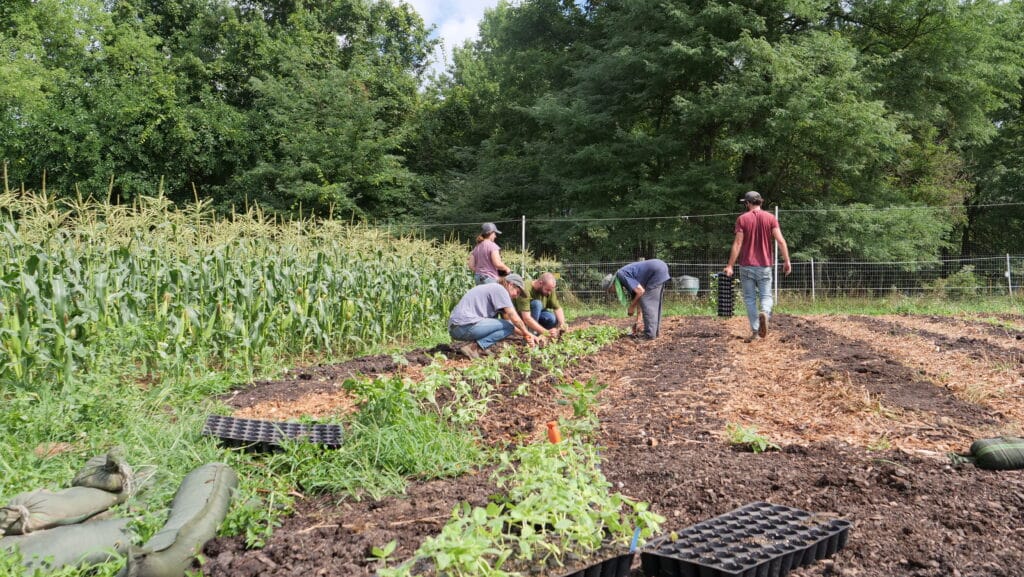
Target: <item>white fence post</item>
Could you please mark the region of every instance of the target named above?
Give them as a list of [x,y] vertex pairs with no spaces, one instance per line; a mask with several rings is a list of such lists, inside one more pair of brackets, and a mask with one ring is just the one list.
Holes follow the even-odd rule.
[[[775,268],[773,277],[774,285],[774,302],[778,304],[779,298],[779,288],[780,282],[779,275],[778,252],[778,243],[777,239],[774,243],[774,268]],[[775,213],[776,221],[778,221],[779,211],[778,204],[775,207]]]
[[815,285],[815,266],[814,259],[812,258],[810,259],[811,275],[811,282],[812,296],[812,300],[816,300]]
[[521,240],[522,262],[521,274],[525,277],[527,274],[526,237],[526,215],[521,215]]
[[1013,295],[1013,288],[1011,270],[1011,263],[1010,256],[1007,252],[1006,259],[1006,263],[1007,267],[1006,271],[1006,275],[1008,286],[1008,293],[1011,298]]

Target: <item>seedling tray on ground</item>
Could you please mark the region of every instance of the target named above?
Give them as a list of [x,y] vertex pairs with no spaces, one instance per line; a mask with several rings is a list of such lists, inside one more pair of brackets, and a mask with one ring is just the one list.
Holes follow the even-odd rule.
[[563,577],[625,577],[629,574],[635,554],[631,552],[610,558],[564,575]]
[[247,447],[257,450],[271,450],[275,447],[279,448],[282,442],[290,440],[303,440],[333,448],[341,447],[342,429],[340,425],[279,422],[214,415],[210,415],[205,422],[202,435],[218,437],[230,445]]
[[830,556],[846,545],[851,525],[848,521],[828,518],[795,508],[762,502],[755,502],[715,518],[694,525],[679,532],[676,539],[661,537],[652,541],[640,555],[644,574],[649,577],[782,577],[792,570]]

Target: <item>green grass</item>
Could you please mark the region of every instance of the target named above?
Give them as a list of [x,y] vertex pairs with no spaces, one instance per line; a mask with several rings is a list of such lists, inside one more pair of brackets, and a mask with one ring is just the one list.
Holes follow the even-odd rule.
[[[775,313],[799,315],[846,314],[877,315],[910,314],[948,316],[962,315],[1009,314],[1024,315],[1024,298],[992,297],[952,300],[930,296],[910,297],[901,296],[868,298],[848,297],[833,297],[812,299],[806,296],[782,293],[774,308]],[[707,300],[673,296],[664,299],[663,316],[715,316],[717,312],[715,305]],[[566,317],[570,320],[590,316],[606,316],[614,318],[625,318],[626,308],[617,303],[581,301],[565,307]],[[745,317],[745,306],[738,293],[733,315]],[[990,317],[986,322],[1011,328],[1015,325],[1004,320]]]
[[818,314],[857,314],[874,315],[907,314],[949,316],[965,314],[997,313],[1002,314],[1024,314],[1024,299],[1005,297],[982,297],[952,300],[930,296],[907,297],[903,296],[872,298],[834,297],[813,300],[808,297],[798,296],[788,296],[783,294],[776,306],[777,311],[789,314],[807,315]]

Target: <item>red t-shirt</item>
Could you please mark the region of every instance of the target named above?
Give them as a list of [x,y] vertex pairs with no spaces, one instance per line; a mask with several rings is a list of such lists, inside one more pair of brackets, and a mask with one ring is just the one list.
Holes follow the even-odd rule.
[[772,231],[780,226],[774,215],[760,209],[745,212],[737,218],[735,232],[743,232],[743,239],[739,256],[739,265],[744,266],[750,266],[765,267],[774,265],[772,245],[773,236]]

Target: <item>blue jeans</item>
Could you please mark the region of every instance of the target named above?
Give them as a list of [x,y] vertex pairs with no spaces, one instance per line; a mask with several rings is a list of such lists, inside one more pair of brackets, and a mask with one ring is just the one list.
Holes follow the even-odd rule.
[[497,282],[499,279],[478,273],[474,273],[474,279],[477,285],[493,283]]
[[546,329],[553,329],[557,324],[557,316],[552,312],[543,308],[542,300],[536,299],[530,301],[530,312],[533,319]]
[[449,327],[449,334],[453,339],[463,341],[476,341],[481,348],[486,349],[492,346],[499,341],[511,335],[514,331],[514,327],[511,322],[501,319],[484,319],[472,325],[455,325]]
[[[739,273],[742,292],[748,318],[752,332],[757,333],[759,329],[758,313],[763,312],[770,318],[773,306],[772,287],[772,267],[759,267],[741,266]],[[758,310],[757,302],[760,297],[760,311]]]

